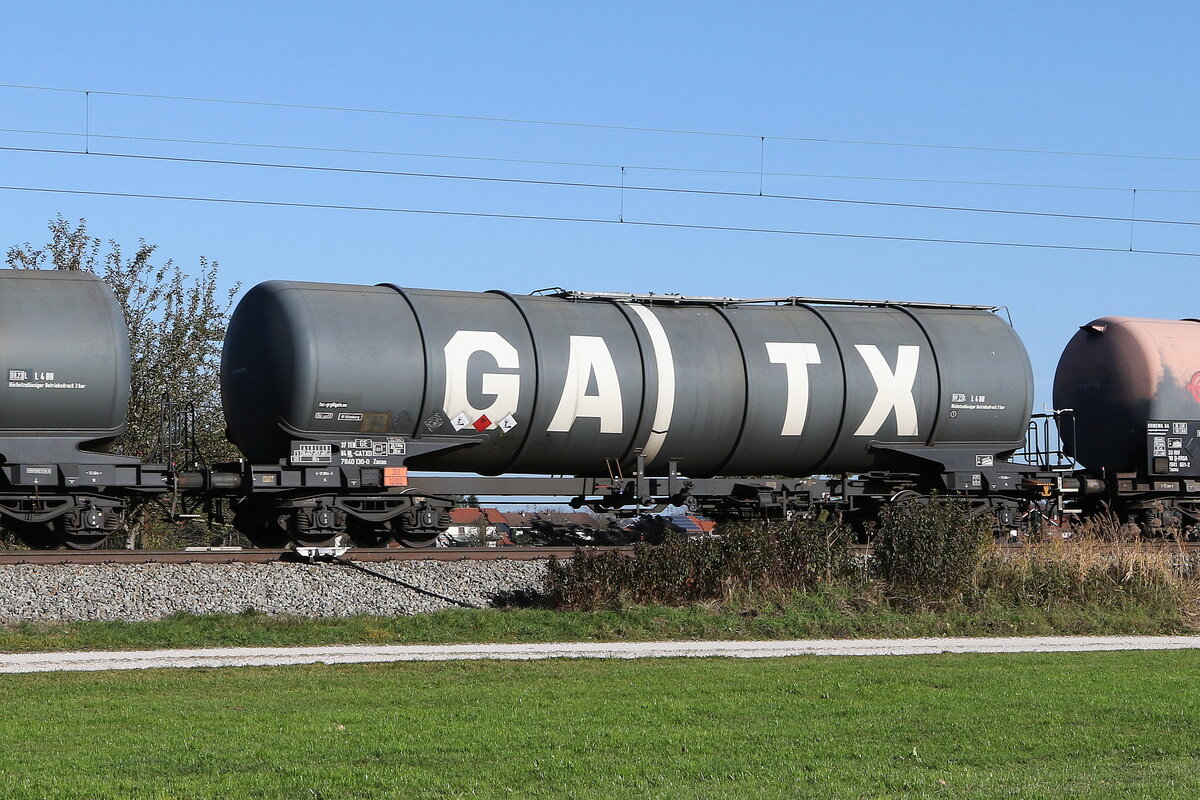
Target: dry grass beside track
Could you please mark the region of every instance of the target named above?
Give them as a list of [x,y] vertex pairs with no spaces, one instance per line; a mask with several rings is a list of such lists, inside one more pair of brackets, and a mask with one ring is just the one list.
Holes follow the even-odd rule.
[[721,537],[699,540],[672,539],[660,546],[640,548],[631,558],[586,553],[551,568],[547,598],[549,606],[560,609],[595,610],[650,605],[684,606],[700,603],[755,609],[786,604],[799,595],[833,597],[849,611],[866,612],[884,610],[912,613],[979,613],[998,610],[1051,612],[1068,606],[1104,611],[1139,607],[1177,616],[1183,623],[1194,618],[1200,605],[1200,551],[1140,540],[1129,529],[1103,519],[1077,527],[1068,539],[1057,533],[1015,547],[994,542],[986,521],[949,502],[926,506],[908,506],[886,512],[874,537],[874,555],[867,559],[854,551],[855,534],[847,527],[831,520],[731,527]]

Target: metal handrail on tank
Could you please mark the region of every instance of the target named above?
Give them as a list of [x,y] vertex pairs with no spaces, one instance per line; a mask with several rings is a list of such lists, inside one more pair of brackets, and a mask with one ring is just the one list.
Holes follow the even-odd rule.
[[997,312],[1001,306],[905,301],[822,298],[795,296],[759,298],[743,298],[696,296],[676,294],[605,292],[590,292],[567,290],[560,287],[550,287],[531,292],[534,296],[548,296],[571,300],[606,300],[666,305],[717,305],[722,306],[760,304],[787,305],[834,305],[868,307],[893,307],[982,311]]

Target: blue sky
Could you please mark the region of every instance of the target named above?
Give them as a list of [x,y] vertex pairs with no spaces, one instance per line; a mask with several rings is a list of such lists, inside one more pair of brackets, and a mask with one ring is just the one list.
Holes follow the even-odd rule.
[[[7,4],[0,83],[96,91],[85,104],[81,93],[0,89],[0,128],[51,133],[0,133],[0,147],[81,150],[86,113],[89,150],[110,153],[607,185],[641,186],[690,192],[552,186],[0,150],[0,185],[92,191],[625,220],[919,238],[947,238],[1122,249],[1130,246],[1130,223],[697,193],[764,194],[1126,218],[1136,204],[1137,217],[1200,222],[1200,52],[1195,39],[1200,10],[1191,3],[676,3],[540,4],[316,3]],[[794,295],[922,300],[1005,305],[1034,358],[1038,407],[1047,402],[1056,356],[1077,326],[1101,315],[1195,317],[1198,257],[971,245],[35,193],[0,190],[0,245],[43,240],[50,217],[86,218],[92,234],[131,244],[142,236],[185,265],[216,258],[228,282],[285,278],[521,292],[547,287],[738,296]],[[741,134],[716,136],[165,100],[101,92],[181,96]],[[1200,252],[1200,226],[1140,223],[1131,230],[1136,249]],[[952,145],[948,148],[821,142],[812,139]],[[1010,151],[1062,151],[1170,157],[1121,158]]]

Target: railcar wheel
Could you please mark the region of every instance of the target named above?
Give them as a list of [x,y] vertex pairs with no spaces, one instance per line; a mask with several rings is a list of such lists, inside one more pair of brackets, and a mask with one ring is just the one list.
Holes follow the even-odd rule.
[[917,505],[929,505],[931,501],[930,496],[922,494],[916,491],[906,489],[896,493],[890,498],[889,503],[896,506]]
[[101,534],[67,534],[63,539],[63,543],[67,549],[82,551],[98,549],[102,547],[107,541],[110,534],[105,533]]
[[279,532],[272,530],[262,530],[257,532],[253,535],[245,534],[247,537],[256,548],[267,549],[282,549],[286,547],[290,540],[285,533]]
[[398,535],[396,541],[402,546],[408,548],[425,548],[434,546],[436,542],[436,535],[427,539],[415,538],[401,538],[402,535]]
[[297,533],[292,535],[289,541],[296,546],[307,547],[328,547],[343,546],[347,543],[345,533],[321,532],[310,532],[308,533]]
[[248,516],[238,515],[234,520],[235,529],[244,536],[257,548],[270,549],[280,549],[286,547],[290,540],[288,533],[279,524],[276,517],[267,518],[256,516]]
[[23,522],[9,519],[4,522],[4,527],[10,531],[29,547],[36,550],[50,550],[62,548],[64,542],[62,533],[55,529],[53,525],[48,523],[35,523]]

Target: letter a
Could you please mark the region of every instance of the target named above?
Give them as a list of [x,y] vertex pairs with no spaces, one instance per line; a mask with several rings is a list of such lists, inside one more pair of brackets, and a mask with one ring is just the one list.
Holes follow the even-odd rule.
[[[602,337],[571,335],[570,350],[565,385],[555,414],[547,429],[550,432],[569,432],[576,420],[582,417],[599,418],[601,433],[623,433],[623,409],[618,374],[608,347]],[[593,374],[596,381],[596,394],[586,394]]]

